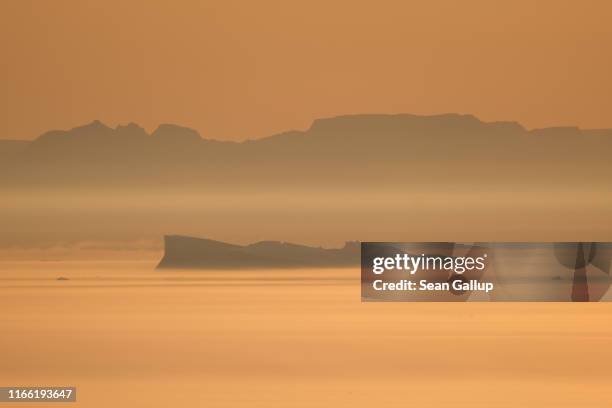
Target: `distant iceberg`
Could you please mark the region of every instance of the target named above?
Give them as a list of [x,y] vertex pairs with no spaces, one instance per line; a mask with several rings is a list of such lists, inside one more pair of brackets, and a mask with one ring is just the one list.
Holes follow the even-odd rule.
[[321,267],[339,267],[358,266],[360,262],[360,242],[348,242],[341,248],[330,249],[313,247],[277,241],[264,241],[244,246],[206,239],[174,235],[164,236],[164,245],[165,253],[157,268],[164,269],[229,269],[284,268]]

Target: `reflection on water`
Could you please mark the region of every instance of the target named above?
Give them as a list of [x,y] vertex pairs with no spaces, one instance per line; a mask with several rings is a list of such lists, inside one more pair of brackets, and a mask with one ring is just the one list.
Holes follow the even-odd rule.
[[407,401],[420,406],[532,406],[536,405],[600,406],[612,396],[609,386],[612,332],[612,303],[577,304],[483,303],[444,304],[360,302],[358,269],[276,271],[154,272],[154,262],[5,262],[0,263],[0,308],[2,316],[0,383],[4,385],[77,385],[79,406],[95,407],[240,406],[345,406],[406,405]]

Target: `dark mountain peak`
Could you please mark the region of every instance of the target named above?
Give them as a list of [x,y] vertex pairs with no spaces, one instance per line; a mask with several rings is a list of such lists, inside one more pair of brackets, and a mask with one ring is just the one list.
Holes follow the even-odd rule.
[[98,120],[94,120],[88,124],[73,128],[68,132],[77,133],[86,133],[93,132],[98,133],[107,132],[111,132],[113,129]]
[[30,144],[28,151],[35,154],[37,159],[66,160],[70,162],[81,160],[85,161],[91,160],[95,157],[104,159],[109,157],[128,156],[133,152],[143,148],[149,137],[144,129],[134,123],[118,126],[114,129],[97,120],[91,123],[73,128],[67,131],[51,131],[42,135]]
[[501,135],[506,136],[522,134],[526,134],[526,130],[519,122],[509,121],[483,122],[474,115],[468,114],[447,113],[436,115],[390,114],[372,114],[337,116],[337,117],[318,119],[314,121],[308,132],[330,135],[351,134],[349,135],[379,136],[383,134],[403,136],[408,135],[414,137],[429,135],[452,135],[460,137],[467,135]]
[[126,125],[118,125],[115,130],[115,134],[121,137],[123,136],[130,137],[137,137],[144,138],[149,136],[145,129],[133,122],[131,122]]
[[155,139],[169,141],[202,141],[202,139],[197,131],[193,129],[177,125],[171,124],[162,124],[150,135]]
[[100,139],[104,139],[113,133],[113,129],[107,126],[98,120],[95,120],[90,123],[85,125],[75,127],[67,131],[59,130],[54,130],[46,132],[33,141],[31,146],[34,150],[42,146],[49,146],[57,144],[63,145],[67,143],[88,141]]
[[390,131],[415,130],[427,128],[452,128],[453,130],[474,128],[483,124],[479,119],[472,115],[453,114],[445,114],[426,116],[407,114],[369,114],[347,115],[328,118],[316,119],[312,124],[309,131],[318,132],[353,132]]
[[132,130],[130,131],[139,130],[144,130],[141,126],[134,122],[129,122],[128,124],[124,125],[118,125],[115,130]]

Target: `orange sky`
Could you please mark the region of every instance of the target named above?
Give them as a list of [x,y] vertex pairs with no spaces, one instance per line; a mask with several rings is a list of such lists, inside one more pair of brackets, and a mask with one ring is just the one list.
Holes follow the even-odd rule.
[[204,137],[238,139],[257,137],[292,128],[306,128],[314,118],[349,113],[473,113],[485,120],[517,120],[529,127],[575,124],[585,127],[612,127],[612,1],[470,1],[444,0],[402,1],[202,1],[5,1],[0,2],[0,37],[2,90],[0,94],[0,138],[33,138],[47,129],[69,128],[98,118],[111,125],[134,121],[151,130],[160,122],[178,123],[198,129]]

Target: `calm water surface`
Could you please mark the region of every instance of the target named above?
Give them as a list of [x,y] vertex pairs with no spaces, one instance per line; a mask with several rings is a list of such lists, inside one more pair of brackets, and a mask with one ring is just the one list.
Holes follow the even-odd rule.
[[78,389],[78,402],[71,407],[140,407],[197,406],[218,407],[357,406],[540,407],[610,406],[612,395],[612,304],[490,304],[360,303],[358,269],[331,270],[190,272],[154,271],[155,262],[0,262],[1,361],[0,385],[75,385]]

